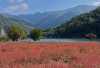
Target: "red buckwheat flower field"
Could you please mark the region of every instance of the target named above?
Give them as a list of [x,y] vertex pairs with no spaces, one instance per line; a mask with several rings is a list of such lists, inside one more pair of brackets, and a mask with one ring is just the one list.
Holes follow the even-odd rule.
[[0,68],[100,68],[100,42],[0,42]]

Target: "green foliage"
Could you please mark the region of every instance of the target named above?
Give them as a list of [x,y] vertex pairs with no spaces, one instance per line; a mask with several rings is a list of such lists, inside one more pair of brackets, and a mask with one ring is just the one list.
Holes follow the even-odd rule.
[[14,41],[17,41],[19,39],[26,38],[26,36],[24,32],[24,29],[19,25],[15,24],[10,26],[9,26],[7,31],[8,35],[8,37]]
[[88,34],[86,34],[86,38],[91,41],[97,37],[96,34],[90,33]]
[[0,35],[0,41],[9,41],[9,40],[8,36],[6,36]]
[[52,38],[54,33],[54,30],[52,29],[47,29],[43,31],[43,36],[46,37]]
[[39,40],[42,36],[42,30],[38,28],[35,28],[31,30],[30,33],[30,37],[35,41]]
[[[54,29],[53,28],[54,31],[54,35],[53,33],[52,37],[61,38],[85,38],[85,35],[89,33],[95,33],[98,37],[99,39],[100,37],[100,7],[95,10],[88,12],[90,13],[85,13],[80,15],[73,18],[69,21],[67,21],[67,22],[62,24]],[[49,32],[48,30],[49,35],[47,35],[48,38],[50,34],[51,35]]]

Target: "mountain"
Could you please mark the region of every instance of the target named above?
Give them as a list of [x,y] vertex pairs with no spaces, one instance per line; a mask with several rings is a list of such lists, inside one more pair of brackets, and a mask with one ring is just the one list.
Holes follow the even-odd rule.
[[56,27],[65,22],[71,19],[76,16],[81,14],[86,13],[97,8],[97,6],[82,5],[80,5],[78,6],[64,10],[58,11],[53,11],[41,13],[29,14],[18,15],[15,17],[20,18],[29,22],[35,27],[44,28],[42,29],[52,28]]
[[65,23],[64,23],[57,27],[52,30],[48,30],[47,34],[45,31],[45,35],[47,36],[50,36],[51,34],[51,37],[62,38],[84,38],[86,34],[91,33],[92,33],[96,34],[99,39],[100,37],[100,7],[96,9],[89,12],[90,13],[85,13],[80,15],[73,18],[69,21],[68,21]]
[[6,27],[11,24],[13,23],[9,20],[10,19],[4,18],[1,14],[0,16],[0,29],[2,27]]
[[[2,27],[6,30],[7,30],[8,26],[13,24],[17,24],[21,25],[24,29],[26,34],[28,34],[30,29],[32,28],[31,24],[30,24],[27,22],[23,20],[15,18],[9,18],[11,17],[8,18],[1,15],[0,16],[0,31]],[[10,16],[11,16],[11,15],[10,14]]]

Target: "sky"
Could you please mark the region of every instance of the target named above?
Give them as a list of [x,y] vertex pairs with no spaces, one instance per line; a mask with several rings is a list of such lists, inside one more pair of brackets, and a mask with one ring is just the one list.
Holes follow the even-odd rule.
[[33,14],[37,12],[41,12],[44,13],[42,12],[55,11],[62,10],[66,9],[80,5],[90,5],[99,6],[100,4],[100,0],[0,0],[0,13],[8,13],[16,15],[23,14]]

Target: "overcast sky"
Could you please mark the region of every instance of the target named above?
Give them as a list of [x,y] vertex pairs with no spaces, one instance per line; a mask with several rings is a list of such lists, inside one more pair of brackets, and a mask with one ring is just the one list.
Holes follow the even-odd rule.
[[32,14],[38,12],[44,12],[51,11],[62,10],[77,6],[78,5],[90,5],[99,6],[100,4],[100,0],[0,0],[0,13],[4,13],[17,14]]

